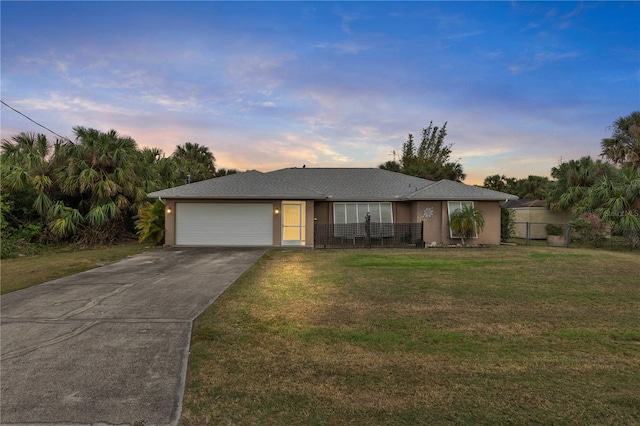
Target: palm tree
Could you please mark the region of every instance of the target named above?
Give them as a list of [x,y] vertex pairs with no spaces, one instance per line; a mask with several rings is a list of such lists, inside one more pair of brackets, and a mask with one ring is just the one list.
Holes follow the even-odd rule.
[[60,151],[65,142],[58,140],[54,143],[50,143],[44,134],[26,133],[24,132],[14,136],[10,140],[4,139],[1,146],[2,151],[1,160],[2,187],[14,194],[23,201],[27,200],[42,219],[46,219],[53,205],[52,198],[54,189],[53,169],[61,160]]
[[179,185],[183,183],[179,176],[179,169],[178,162],[172,157],[166,157],[161,149],[145,147],[138,154],[136,162],[136,172],[140,180],[140,184],[145,192],[149,193],[155,191],[168,188]]
[[627,164],[611,176],[602,176],[588,191],[584,201],[576,210],[577,214],[590,213],[594,212],[608,223],[617,228],[623,230],[625,238],[629,241],[632,248],[636,246],[640,240],[640,169]]
[[464,173],[463,167],[461,163],[457,161],[449,162],[444,165],[444,174],[442,178],[451,180],[461,182],[466,178],[466,173]]
[[504,191],[507,184],[507,176],[497,174],[495,175],[485,177],[483,183],[483,187],[486,188],[498,191]]
[[187,142],[183,145],[178,145],[171,157],[178,161],[178,166],[184,174],[184,177],[190,182],[195,182],[215,177],[215,157],[208,147],[195,143]]
[[91,243],[114,239],[123,229],[125,220],[130,217],[132,212],[136,212],[138,205],[146,200],[146,194],[136,173],[136,164],[137,148],[136,143],[132,138],[119,135],[114,129],[106,132],[84,127],[75,127],[76,142],[68,145],[65,150],[66,162],[57,169],[57,181],[68,202],[58,206],[59,215],[52,225],[52,232],[61,236],[68,236],[76,231],[79,225],[84,224]]
[[634,167],[640,167],[640,111],[634,111],[629,116],[617,118],[612,127],[613,133],[611,137],[602,139],[601,144],[602,149],[601,156],[606,158],[617,164],[628,164]]
[[455,234],[460,235],[463,245],[466,245],[465,241],[472,237],[475,232],[481,233],[484,227],[484,217],[483,213],[472,205],[463,205],[461,209],[458,209],[453,212],[450,217],[450,227]]
[[595,184],[595,182],[603,176],[610,176],[616,173],[616,169],[612,165],[598,160],[594,161],[589,155],[576,160],[571,160],[556,167],[552,167],[551,174],[555,180],[550,186],[549,194],[547,199],[552,210],[557,211],[573,211],[583,201],[587,194],[589,188]]

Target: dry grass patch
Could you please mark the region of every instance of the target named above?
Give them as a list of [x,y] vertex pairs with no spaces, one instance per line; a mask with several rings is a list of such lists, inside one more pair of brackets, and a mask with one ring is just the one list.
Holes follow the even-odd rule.
[[48,250],[36,255],[10,259],[0,261],[1,294],[3,294],[81,272],[146,251],[153,250],[153,247],[136,243],[128,243],[114,246],[109,246],[90,249],[77,249],[72,246],[48,249]]
[[528,424],[635,424],[640,423],[640,258],[637,254],[530,247],[499,247],[479,250],[436,250],[270,251],[218,299],[195,323],[181,424]]

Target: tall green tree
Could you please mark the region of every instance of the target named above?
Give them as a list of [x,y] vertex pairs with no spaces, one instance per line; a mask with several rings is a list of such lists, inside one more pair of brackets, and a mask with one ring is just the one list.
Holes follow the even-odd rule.
[[626,165],[611,175],[603,175],[589,188],[583,201],[575,209],[576,215],[593,213],[613,227],[620,230],[633,249],[640,244],[640,168]]
[[44,134],[26,133],[22,132],[8,140],[4,139],[1,146],[2,152],[0,159],[0,172],[2,176],[2,189],[23,213],[24,222],[35,219],[33,215],[29,215],[27,211],[30,207],[44,221],[50,218],[56,192],[54,170],[62,161],[61,151],[66,141],[57,140],[52,144]]
[[633,167],[640,167],[640,111],[634,111],[630,115],[616,119],[612,126],[612,136],[601,140],[601,156],[619,165],[627,165]]
[[179,174],[187,182],[195,182],[208,179],[215,177],[216,170],[215,165],[215,157],[208,147],[195,143],[187,142],[182,145],[178,145],[172,155],[172,158],[176,160]]
[[[486,176],[483,182],[483,187],[486,188],[498,191],[504,191],[507,185],[507,177],[504,175],[495,174],[497,175]],[[516,195],[518,194],[513,194]]]
[[[3,238],[10,234],[9,229],[19,230],[23,227],[31,236],[35,232],[51,239],[76,240],[91,244],[113,241],[133,230],[135,218],[152,225],[151,216],[163,216],[164,212],[158,205],[151,206],[147,200],[147,193],[186,183],[188,175],[194,181],[235,173],[235,169],[215,169],[215,158],[209,148],[191,143],[179,144],[171,156],[167,157],[157,148],[138,149],[136,142],[128,136],[121,136],[114,130],[105,131],[79,126],[73,129],[76,140],[57,140],[52,143],[42,134],[22,133],[2,142],[0,158],[2,221]],[[147,225],[145,238],[156,238],[160,234]],[[13,223],[6,227],[8,219]]]
[[138,153],[136,141],[127,136],[121,136],[114,130],[103,132],[95,129],[78,126],[73,129],[77,140],[65,147],[65,163],[56,169],[57,181],[67,200],[57,202],[56,211],[57,217],[50,226],[53,233],[62,237],[66,237],[77,233],[82,225],[83,237],[89,243],[95,243],[116,240],[126,229],[126,221],[136,212],[139,205],[146,200],[146,193],[136,172]]
[[576,160],[571,160],[551,169],[551,176],[556,180],[552,183],[547,199],[552,210],[559,211],[574,211],[584,201],[588,191],[598,180],[604,176],[612,176],[616,173],[616,169],[610,164],[597,160],[594,161],[589,155]]
[[445,143],[446,129],[446,121],[442,127],[434,126],[431,121],[429,126],[423,129],[420,144],[416,146],[413,135],[409,134],[407,140],[402,146],[402,151],[399,162],[395,161],[388,161],[379,165],[379,168],[398,172],[431,180],[438,180],[445,179],[461,181],[466,178],[462,165],[457,161],[451,161],[452,145]]
[[538,199],[543,200],[547,198],[551,183],[548,177],[531,175],[526,178],[518,179],[497,174],[484,178],[483,187],[516,195],[522,199]]

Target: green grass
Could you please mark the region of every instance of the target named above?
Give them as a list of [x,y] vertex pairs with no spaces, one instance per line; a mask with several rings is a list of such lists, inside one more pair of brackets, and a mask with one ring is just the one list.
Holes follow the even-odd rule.
[[296,424],[300,425],[395,424],[640,424],[640,254],[608,251],[538,247],[495,247],[487,249],[367,250],[271,250],[197,319],[194,326],[181,425],[220,424]]
[[77,249],[72,246],[53,248],[48,249],[36,255],[9,259],[0,260],[0,295],[87,270],[146,251],[153,250],[151,246],[135,243],[117,245],[91,249]]

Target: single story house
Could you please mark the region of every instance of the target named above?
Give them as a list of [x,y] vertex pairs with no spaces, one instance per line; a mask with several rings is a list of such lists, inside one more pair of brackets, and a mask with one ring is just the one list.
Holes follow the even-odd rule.
[[515,220],[514,235],[515,238],[526,238],[527,230],[527,223],[529,223],[529,238],[542,240],[547,239],[546,224],[566,224],[572,221],[574,216],[569,212],[552,212],[545,200],[529,199],[521,199],[517,200],[512,200],[502,203],[502,207],[514,210],[514,222]]
[[[165,246],[314,246],[314,230],[322,226],[330,226],[335,237],[356,239],[359,235],[351,234],[338,226],[345,224],[368,224],[390,224],[421,223],[421,242],[447,244],[461,242],[449,229],[449,215],[464,205],[473,205],[484,213],[485,227],[471,242],[477,244],[500,244],[500,202],[518,198],[512,195],[448,180],[432,181],[376,168],[304,168],[283,169],[265,173],[253,170],[171,188],[151,193],[148,197],[161,199],[165,204]],[[381,240],[390,235],[392,231],[379,231]]]

